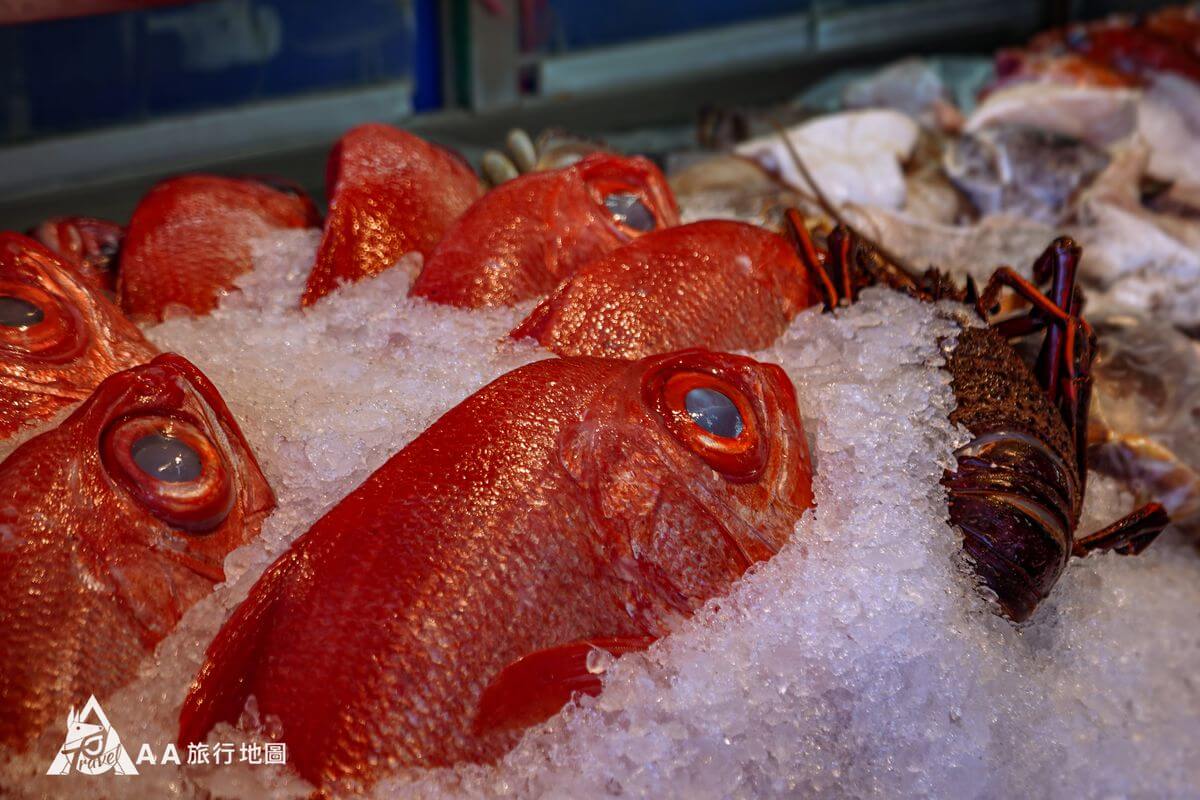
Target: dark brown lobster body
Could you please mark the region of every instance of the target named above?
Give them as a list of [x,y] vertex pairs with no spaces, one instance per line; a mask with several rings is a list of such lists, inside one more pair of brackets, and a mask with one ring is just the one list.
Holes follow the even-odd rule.
[[1083,494],[1074,467],[1074,445],[1058,413],[1024,361],[1001,335],[990,328],[965,328],[946,362],[958,405],[949,418],[971,432],[973,439],[956,452],[957,470],[947,472],[942,482],[948,489],[950,518],[963,532],[964,546],[981,578],[996,593],[1008,616],[1025,620],[1058,580],[1073,551],[1073,533],[1079,520]]
[[[1068,238],[1057,239],[1034,265],[1034,280],[1050,285],[1047,294],[1009,268],[998,268],[980,295],[971,282],[962,290],[935,269],[918,278],[841,226],[828,235],[828,252],[817,251],[799,214],[792,211],[786,219],[803,261],[823,288],[828,308],[853,299],[858,288],[881,283],[924,300],[954,299],[973,307],[986,327],[964,326],[946,360],[958,406],[949,418],[969,430],[973,439],[955,452],[956,468],[945,473],[951,522],[959,528],[978,576],[995,594],[1006,615],[1018,622],[1028,618],[1057,582],[1070,559],[1101,548],[1134,555],[1146,548],[1170,521],[1162,507],[1153,502],[1091,535],[1076,538],[1087,480],[1085,445],[1095,337],[1080,314],[1081,300],[1074,281],[1081,250]],[[1001,290],[1008,287],[1028,305],[1027,311],[989,323]],[[1045,331],[1036,363],[1031,369],[1009,341]]]

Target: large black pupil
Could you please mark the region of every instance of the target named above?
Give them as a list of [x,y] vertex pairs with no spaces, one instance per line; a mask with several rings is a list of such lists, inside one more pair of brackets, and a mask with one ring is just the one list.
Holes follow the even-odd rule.
[[44,318],[44,313],[39,307],[24,299],[12,296],[0,296],[0,325],[7,327],[20,328],[27,328],[42,322]]
[[712,434],[725,438],[737,438],[744,430],[744,423],[738,409],[731,399],[722,393],[711,389],[696,388],[689,390],[685,397],[685,407],[695,424]]
[[194,481],[200,476],[202,469],[200,458],[196,451],[179,439],[158,433],[154,433],[140,438],[132,444],[131,454],[136,465],[149,476],[161,481],[171,483],[180,483]]
[[628,193],[615,193],[607,196],[604,202],[605,206],[618,222],[628,227],[641,232],[647,232],[653,230],[656,226],[656,219],[636,194]]

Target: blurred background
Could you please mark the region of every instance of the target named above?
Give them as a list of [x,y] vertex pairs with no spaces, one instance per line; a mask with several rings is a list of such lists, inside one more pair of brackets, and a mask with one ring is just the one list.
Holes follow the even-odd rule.
[[553,124],[607,139],[653,128],[665,137],[690,135],[699,109],[755,106],[785,101],[839,69],[876,64],[907,54],[987,54],[1047,26],[1129,10],[1145,4],[1073,0],[638,0],[249,0],[0,0],[0,226],[20,230],[54,214],[71,213],[123,219],[153,180],[186,170],[287,175],[321,198],[328,145],[347,128],[368,120],[390,121],[457,148],[472,159],[516,124],[535,131]]

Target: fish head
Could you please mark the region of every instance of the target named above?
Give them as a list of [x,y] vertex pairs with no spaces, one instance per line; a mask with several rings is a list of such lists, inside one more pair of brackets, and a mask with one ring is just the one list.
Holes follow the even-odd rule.
[[[741,356],[694,349],[633,361],[594,401],[580,426],[571,430],[562,449],[564,465],[583,487],[615,560],[654,561],[653,570],[694,601],[675,604],[684,609],[702,603],[755,562],[767,559],[784,545],[804,511],[812,505],[812,467],[792,384],[782,368]],[[706,548],[721,555],[697,555]]]
[[608,153],[596,153],[583,158],[570,167],[583,181],[601,216],[621,240],[628,240],[650,231],[680,224],[679,208],[665,177],[659,168],[647,158],[621,156]]
[[30,238],[14,233],[0,233],[0,436],[8,435],[29,421],[49,417],[64,406],[85,398],[104,377],[150,359],[155,351],[138,330],[107,297],[89,287],[84,279],[58,256]]
[[0,552],[0,567],[8,557],[9,585],[30,596],[40,596],[39,583],[54,582],[75,607],[87,607],[93,599],[112,604],[112,614],[133,629],[145,647],[152,646],[170,632],[184,612],[224,579],[224,556],[256,535],[276,500],[245,439],[215,387],[194,365],[176,354],[164,354],[147,364],[109,376],[63,424],[24,443],[0,466],[0,495],[10,499],[0,519],[5,534]]
[[124,228],[116,223],[91,217],[74,216],[47,219],[33,229],[29,234],[75,268],[93,288],[110,293],[115,293],[117,255],[124,236]]

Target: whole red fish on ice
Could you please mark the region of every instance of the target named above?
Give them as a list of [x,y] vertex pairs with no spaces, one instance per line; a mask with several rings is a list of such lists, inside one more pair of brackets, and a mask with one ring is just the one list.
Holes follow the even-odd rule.
[[547,296],[510,335],[516,339],[531,337],[558,354],[632,358],[688,347],[755,350],[768,346],[780,336],[797,313],[820,299],[791,243],[776,233],[743,222],[708,220],[651,232],[582,267]]
[[0,439],[7,438],[21,428],[48,418],[87,397],[106,376],[149,360],[158,352],[108,298],[90,285],[77,270],[34,240],[16,233],[0,232]]
[[276,501],[244,437],[215,388],[200,371],[180,356],[166,353],[147,364],[110,376],[63,424],[22,444],[0,466],[0,650],[0,743],[19,748],[91,694],[101,697],[132,677],[139,661],[172,630],[184,612],[224,580],[223,561],[229,552],[254,537]]
[[234,178],[197,174],[171,178],[156,185],[142,198],[131,219],[120,254],[117,282],[120,304],[127,314],[139,321],[161,321],[174,309],[202,315],[213,311],[222,293],[232,289],[236,278],[253,268],[253,240],[281,229],[314,227],[319,221],[314,204],[300,189],[285,182],[254,178]]
[[483,193],[482,185],[470,166],[454,153],[404,131],[382,124],[368,124],[350,130],[337,142],[329,157],[326,177],[329,211],[315,262],[300,302],[306,307],[335,289],[340,282],[354,282],[377,274],[393,266],[404,255],[415,252],[427,257],[451,224]]
[[691,350],[631,362],[588,358],[546,359],[506,374],[453,408],[325,515],[265,572],[213,642],[181,712],[180,742],[200,741],[217,721],[237,721],[250,694],[262,715],[277,717],[292,765],[317,785],[370,783],[391,768],[496,759],[518,740],[521,727],[553,713],[575,688],[596,690],[584,658],[593,643],[618,653],[644,646],[782,546],[811,500],[811,465],[791,383],[780,368],[739,356]]
[[498,186],[470,207],[447,231],[428,259],[409,293],[435,302],[467,308],[509,305],[545,294],[582,265],[649,231],[679,224],[679,209],[662,172],[646,158],[594,153],[569,166],[551,171],[528,173]]

